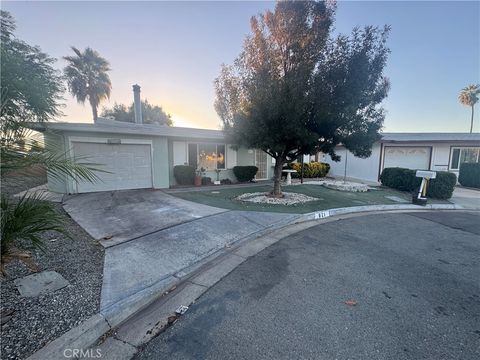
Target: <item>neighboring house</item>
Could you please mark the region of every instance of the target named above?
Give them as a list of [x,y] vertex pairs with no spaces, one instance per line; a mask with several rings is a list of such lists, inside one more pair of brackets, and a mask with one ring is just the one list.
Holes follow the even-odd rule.
[[480,133],[383,133],[381,140],[373,145],[371,157],[364,159],[358,158],[341,146],[336,147],[336,153],[341,156],[341,161],[337,162],[332,161],[329,155],[321,154],[319,160],[330,164],[331,168],[329,174],[333,176],[343,177],[345,173],[345,161],[346,163],[346,176],[350,178],[375,182],[379,180],[382,169],[390,167],[400,167],[414,169],[423,169],[454,172],[458,177],[459,165],[464,162],[480,162]]
[[270,179],[273,175],[272,158],[262,151],[242,148],[237,149],[226,143],[223,131],[162,126],[137,123],[129,123],[100,118],[95,124],[79,123],[48,123],[44,125],[49,131],[44,134],[46,145],[54,145],[68,157],[83,162],[94,163],[107,172],[98,172],[99,181],[93,183],[87,182],[79,182],[67,177],[58,179],[48,176],[48,188],[52,191],[62,193],[78,193],[113,190],[147,188],[167,188],[176,184],[172,169],[176,165],[189,164],[196,168],[206,168],[206,175],[216,180],[217,175],[215,170],[220,169],[219,178],[235,180],[232,168],[238,165],[256,165],[259,169],[256,176],[257,180]]

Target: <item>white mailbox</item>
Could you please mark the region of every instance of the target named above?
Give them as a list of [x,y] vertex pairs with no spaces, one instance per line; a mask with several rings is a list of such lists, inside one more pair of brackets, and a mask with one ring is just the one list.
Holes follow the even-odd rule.
[[416,177],[419,177],[429,179],[435,179],[436,177],[436,172],[434,171],[421,170],[417,170],[416,173]]
[[436,177],[436,171],[418,170],[416,172],[416,177],[418,177],[422,178],[422,179],[418,193],[418,194],[413,196],[412,200],[414,204],[422,205],[426,205],[427,201],[426,195],[427,191],[428,185],[429,180],[437,178]]

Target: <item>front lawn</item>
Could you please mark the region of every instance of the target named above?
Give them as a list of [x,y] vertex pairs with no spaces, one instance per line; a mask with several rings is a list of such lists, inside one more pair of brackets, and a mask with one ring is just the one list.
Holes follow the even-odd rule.
[[[405,200],[404,204],[411,204],[411,197],[410,193],[395,190],[382,187],[362,193],[345,192],[328,189],[319,185],[306,185],[284,186],[282,191],[301,193],[313,197],[320,199],[319,200],[301,204],[285,206],[286,205],[280,205],[249,203],[235,200],[236,197],[244,193],[265,192],[271,191],[272,187],[268,185],[263,186],[215,189],[213,186],[207,191],[199,191],[172,193],[172,195],[183,199],[216,207],[234,210],[261,211],[291,213],[307,213],[319,210],[344,207],[384,204],[399,204],[401,203],[387,198],[387,196],[394,196]],[[449,203],[446,201],[433,200],[429,199],[429,203]]]

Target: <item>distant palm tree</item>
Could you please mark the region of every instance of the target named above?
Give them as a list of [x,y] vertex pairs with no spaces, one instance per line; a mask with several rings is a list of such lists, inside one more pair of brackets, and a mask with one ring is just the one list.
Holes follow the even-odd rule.
[[473,131],[474,111],[474,105],[478,102],[479,98],[478,96],[480,93],[480,85],[476,84],[478,85],[470,85],[462,89],[459,95],[459,100],[463,105],[472,107],[471,108],[471,122],[470,133],[474,132]]
[[65,68],[64,73],[67,78],[69,90],[79,103],[84,103],[87,99],[92,107],[93,119],[95,122],[98,117],[98,107],[100,102],[110,97],[111,87],[111,82],[107,72],[111,70],[109,62],[98,54],[98,52],[88,47],[83,52],[72,46],[75,56],[67,56],[63,58],[69,63]]

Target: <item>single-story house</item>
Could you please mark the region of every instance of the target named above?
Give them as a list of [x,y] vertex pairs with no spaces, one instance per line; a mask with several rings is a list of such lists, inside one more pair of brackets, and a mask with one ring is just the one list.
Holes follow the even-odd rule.
[[232,168],[238,165],[256,165],[259,169],[255,178],[260,180],[273,178],[273,159],[264,152],[259,150],[234,147],[226,142],[223,132],[219,130],[198,129],[155,125],[139,123],[129,123],[99,118],[96,123],[81,123],[51,122],[43,126],[50,131],[44,132],[45,142],[50,145],[55,145],[66,157],[84,162],[99,164],[97,167],[107,172],[97,172],[100,181],[93,182],[77,181],[68,177],[58,179],[48,175],[48,190],[60,193],[79,193],[114,190],[146,188],[168,188],[176,183],[173,173],[174,166],[188,164],[196,168],[206,168],[205,176],[217,179],[217,168],[219,179],[235,179]]
[[341,156],[341,161],[337,162],[333,161],[329,155],[320,153],[317,160],[329,163],[331,167],[329,174],[333,176],[342,177],[346,174],[348,178],[377,182],[383,169],[390,167],[401,167],[405,168],[453,172],[458,176],[460,164],[464,162],[480,162],[480,133],[383,133],[381,139],[373,145],[371,156],[365,159],[356,157],[342,146],[336,147],[336,153]]

